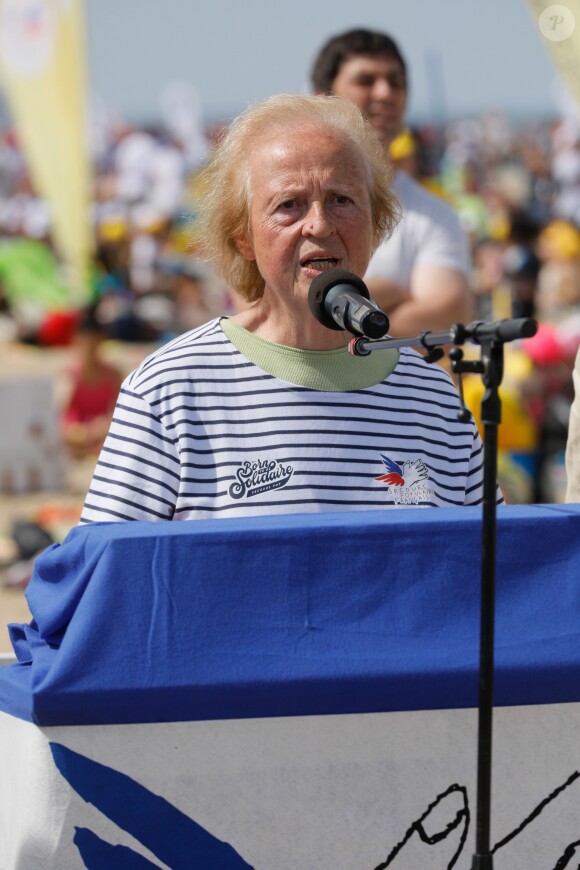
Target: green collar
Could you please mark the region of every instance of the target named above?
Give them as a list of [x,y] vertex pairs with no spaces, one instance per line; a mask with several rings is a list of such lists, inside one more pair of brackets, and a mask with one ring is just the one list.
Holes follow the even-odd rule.
[[318,391],[350,391],[362,389],[378,384],[390,375],[399,360],[399,350],[391,349],[373,353],[366,357],[356,357],[350,354],[347,347],[326,351],[315,351],[289,347],[265,340],[244,329],[229,319],[221,317],[220,324],[227,338],[241,354],[267,373],[279,379],[295,385]]

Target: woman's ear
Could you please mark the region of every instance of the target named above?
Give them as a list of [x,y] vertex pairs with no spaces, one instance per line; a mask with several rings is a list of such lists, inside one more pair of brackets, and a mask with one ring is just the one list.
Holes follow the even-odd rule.
[[250,261],[256,260],[253,247],[251,240],[247,234],[242,235],[234,241],[241,256]]

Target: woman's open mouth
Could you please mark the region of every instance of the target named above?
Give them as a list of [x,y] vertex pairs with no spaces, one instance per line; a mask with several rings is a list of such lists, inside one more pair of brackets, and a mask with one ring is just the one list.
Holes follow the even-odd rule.
[[314,257],[304,260],[301,264],[302,268],[317,271],[323,271],[335,268],[338,264],[338,259],[333,257]]

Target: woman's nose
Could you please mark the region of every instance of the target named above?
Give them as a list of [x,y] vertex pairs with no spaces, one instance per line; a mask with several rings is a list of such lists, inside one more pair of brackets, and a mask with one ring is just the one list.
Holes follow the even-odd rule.
[[319,237],[323,237],[327,236],[333,232],[334,226],[323,204],[318,202],[312,204],[308,210],[305,218],[303,230],[304,234],[309,235],[313,235]]

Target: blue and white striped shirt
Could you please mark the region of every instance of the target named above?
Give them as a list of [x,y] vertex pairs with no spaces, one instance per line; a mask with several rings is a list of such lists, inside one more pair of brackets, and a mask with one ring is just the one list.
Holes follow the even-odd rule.
[[342,392],[311,389],[281,380],[261,368],[237,351],[216,319],[181,336],[152,354],[125,380],[87,497],[80,521],[173,520],[416,506],[478,505],[482,500],[483,447],[473,418],[466,423],[458,421],[459,397],[450,376],[438,366],[427,364],[417,352],[404,347],[393,370],[382,382],[370,387]]

